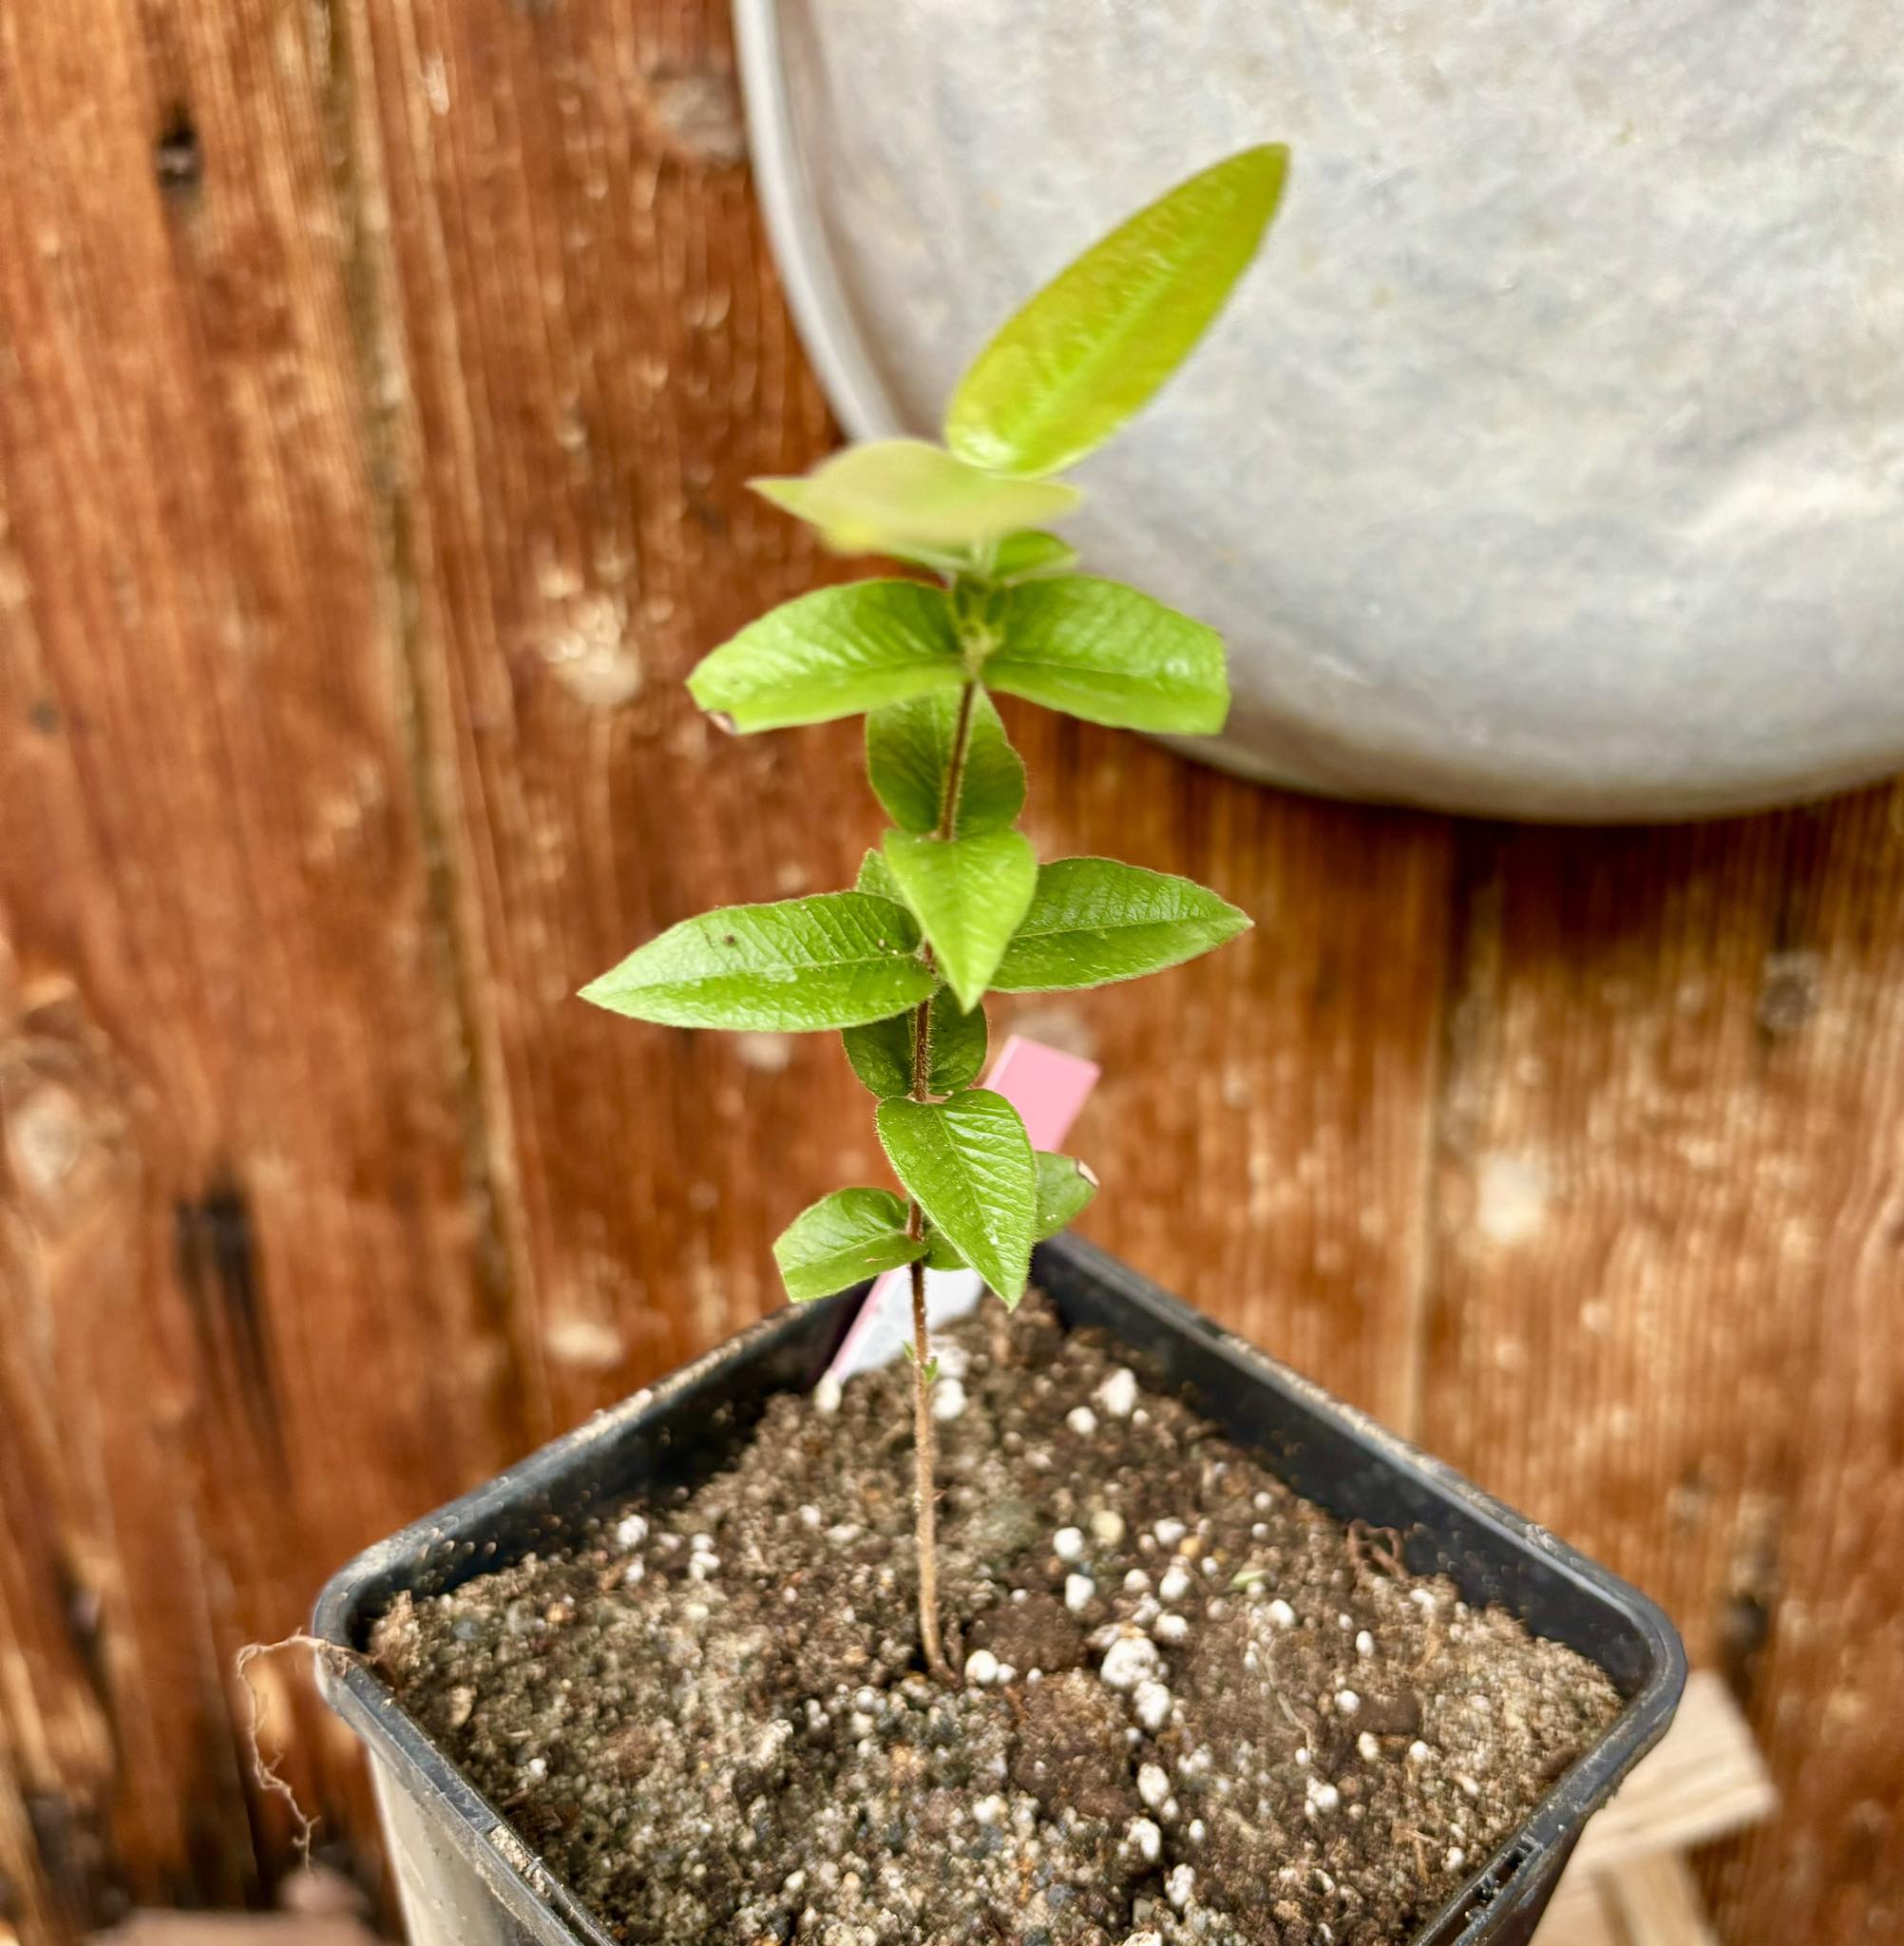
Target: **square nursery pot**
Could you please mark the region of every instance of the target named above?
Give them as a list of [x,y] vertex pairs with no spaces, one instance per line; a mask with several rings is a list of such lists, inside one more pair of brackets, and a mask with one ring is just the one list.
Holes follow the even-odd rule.
[[[1103,1328],[1151,1383],[1182,1391],[1238,1443],[1258,1452],[1292,1488],[1340,1517],[1400,1532],[1411,1570],[1449,1574],[1470,1604],[1501,1603],[1537,1634],[1558,1639],[1602,1668],[1626,1702],[1622,1712],[1453,1898],[1418,1929],[1412,1946],[1516,1946],[1530,1937],[1586,1822],[1668,1726],[1685,1679],[1684,1650],[1671,1625],[1650,1600],[1456,1475],[1104,1254],[1073,1238],[1040,1247],[1033,1272],[1067,1325]],[[372,1625],[401,1591],[434,1594],[551,1541],[574,1516],[632,1492],[703,1476],[743,1439],[771,1392],[810,1388],[829,1362],[861,1292],[780,1312],[356,1558],[330,1580],[317,1601],[313,1629],[328,1642],[362,1650]],[[609,1936],[531,1852],[367,1666],[324,1666],[327,1700],[369,1743],[377,1795],[413,1946],[610,1946]]]

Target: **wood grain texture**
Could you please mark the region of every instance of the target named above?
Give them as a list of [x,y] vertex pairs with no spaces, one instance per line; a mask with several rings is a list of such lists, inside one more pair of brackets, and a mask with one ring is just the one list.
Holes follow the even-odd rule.
[[1424,1442],[1653,1592],[1674,1612],[1695,1659],[1718,1665],[1745,1699],[1785,1802],[1781,1816],[1710,1864],[1710,1895],[1727,1937],[1862,1937],[1904,1917],[1904,1753],[1895,1703],[1904,1675],[1904,792],[1892,789],[1745,823],[1598,834],[1476,829],[1462,834],[1462,933],[1450,997],[1436,1190],[1438,1244],[1427,1359]]
[[[238,1645],[293,1623],[310,1599],[314,1568],[520,1445],[519,1416],[503,1409],[520,1364],[487,1313],[466,1152],[463,1034],[445,977],[380,499],[314,50],[268,29],[280,13],[57,6],[5,12],[0,74],[7,126],[32,131],[0,183],[5,662],[0,667],[0,921],[9,945],[0,1050],[6,1132],[4,1397],[7,1536],[5,1763],[41,1861],[9,1860],[35,1924],[103,1918],[121,1893],[234,1901],[257,1888],[249,1822],[270,1849],[282,1831],[244,1799],[226,1667]],[[315,1797],[328,1794],[304,1755],[295,1772]],[[306,1752],[330,1739],[307,1713]]]
[[[678,684],[696,655],[764,605],[837,572],[743,484],[811,463],[834,436],[782,309],[746,171],[724,11],[711,0],[44,0],[1,12],[0,494],[0,1911],[28,1939],[62,1939],[130,1898],[228,1905],[261,1897],[286,1860],[283,1823],[246,1792],[226,1664],[238,1643],[295,1627],[325,1572],[361,1545],[779,1302],[766,1245],[807,1196],[880,1169],[866,1103],[828,1039],[650,1031],[592,1012],[572,992],[644,936],[709,903],[841,885],[879,826],[847,726],[733,742],[709,731]],[[1785,1795],[1780,1818],[1707,1865],[1706,1891],[1726,1941],[1871,1938],[1899,1913],[1904,1600],[1899,1235],[1904,1235],[1904,799],[1885,791],[1769,819],[1648,834],[1518,831],[1295,799],[1225,780],[1155,747],[1016,708],[1038,843],[1196,873],[1258,915],[1248,940],[1158,984],[1010,1003],[1000,1020],[1095,1055],[1107,1078],[1076,1139],[1107,1181],[1093,1234],[1656,1589],[1747,1701]],[[347,1741],[285,1671],[294,1777],[367,1875],[375,1842]]]

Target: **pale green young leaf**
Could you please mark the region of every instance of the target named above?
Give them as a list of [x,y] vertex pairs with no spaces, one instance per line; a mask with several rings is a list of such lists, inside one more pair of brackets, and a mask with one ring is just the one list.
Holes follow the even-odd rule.
[[[941,821],[943,794],[962,702],[963,691],[937,694],[885,706],[867,715],[866,743],[868,778],[882,805],[902,829],[918,834],[934,830]],[[1024,764],[1010,745],[996,708],[981,689],[971,698],[966,754],[954,823],[955,835],[965,836],[1011,825],[1021,811],[1025,795]]]
[[1250,926],[1248,916],[1190,880],[1100,858],[1083,857],[1055,861],[1041,868],[1034,899],[989,983],[999,992],[1050,991],[1088,987],[1152,973],[1211,949]]
[[1279,144],[1251,147],[1198,173],[1127,220],[1060,272],[1003,326],[967,369],[948,408],[944,429],[951,450],[975,466],[1005,473],[1036,476],[1062,470],[1099,445],[1152,398],[1211,323],[1253,255],[1282,195],[1287,168],[1287,149]]
[[790,1298],[797,1304],[822,1298],[926,1254],[925,1239],[906,1235],[907,1205],[889,1190],[852,1188],[834,1192],[809,1206],[776,1239],[772,1250]]
[[996,614],[1000,644],[983,663],[983,680],[992,687],[1100,724],[1161,733],[1206,734],[1221,730],[1229,703],[1222,640],[1214,631],[1125,584],[1092,577],[1067,575],[1005,590]]
[[[970,1084],[981,1070],[987,1050],[987,1025],[982,1007],[962,1012],[949,989],[942,987],[933,997],[929,1013],[930,1028],[928,1087],[934,1095],[946,1095]],[[870,1092],[884,1099],[912,1091],[912,1037],[915,1014],[907,1013],[884,1021],[847,1029],[843,1032],[844,1047],[856,1076]]]
[[879,1136],[902,1183],[948,1243],[1012,1307],[1019,1300],[1026,1281],[1036,1208],[1037,1173],[1031,1145],[1017,1110],[1001,1097],[987,1090],[967,1090],[940,1104],[899,1098],[883,1101],[875,1113]]
[[945,593],[917,582],[874,579],[818,590],[776,607],[704,658],[687,679],[695,702],[738,731],[751,732],[828,720],[940,689],[958,689],[963,677],[961,649]]
[[1014,478],[972,467],[936,444],[913,438],[855,444],[828,457],[805,476],[756,478],[748,484],[763,497],[818,529],[828,547],[844,554],[887,552],[955,560],[981,543],[1069,514],[1082,497],[1077,488],[1061,483]]
[[845,1027],[888,1016],[927,997],[939,981],[918,953],[920,930],[904,906],[882,898],[848,892],[720,909],[679,923],[582,989],[581,997],[611,1011],[664,1024],[767,1031],[808,1031]]
[[1098,1189],[1097,1179],[1085,1164],[1065,1154],[1040,1151],[1036,1155],[1038,1180],[1035,1226],[1035,1239],[1041,1242],[1066,1229],[1094,1198]]
[[886,862],[908,907],[919,921],[938,964],[962,1008],[976,1007],[1032,900],[1038,878],[1037,858],[1028,841],[1016,830],[999,830],[952,840],[889,830],[884,843]]
[[1010,534],[997,544],[988,579],[1000,585],[1072,570],[1078,560],[1076,550],[1057,536],[1040,531],[1026,531]]

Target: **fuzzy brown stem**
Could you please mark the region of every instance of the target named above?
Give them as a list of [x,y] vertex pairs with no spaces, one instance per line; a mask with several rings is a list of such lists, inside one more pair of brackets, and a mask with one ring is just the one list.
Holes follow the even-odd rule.
[[940,1632],[936,1549],[936,1426],[933,1419],[925,1346],[927,1332],[924,1266],[917,1260],[910,1266],[914,1351],[916,1492],[916,1537],[919,1570],[919,1617],[922,1644],[928,1670],[936,1680],[950,1684],[955,1676],[945,1658]]
[[[955,1677],[943,1652],[939,1617],[936,1548],[936,1425],[931,1411],[930,1350],[923,1262],[916,1259],[910,1267],[914,1369],[916,1533],[919,1578],[919,1620],[922,1644],[928,1669],[935,1679],[950,1683]],[[947,771],[937,836],[945,840],[953,836],[978,684],[968,681],[963,688]],[[930,999],[920,1003],[913,1016],[911,1097],[922,1102],[930,1098]],[[925,1218],[915,1199],[908,1206],[907,1235],[923,1237]]]
[[978,688],[976,681],[968,681],[963,686],[947,769],[937,836],[943,841],[956,835],[957,811],[968,748],[971,723]]

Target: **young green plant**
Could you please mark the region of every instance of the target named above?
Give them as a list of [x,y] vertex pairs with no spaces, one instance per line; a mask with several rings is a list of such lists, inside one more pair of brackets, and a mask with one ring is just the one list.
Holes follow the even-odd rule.
[[1068,1225],[1095,1193],[1095,1179],[1070,1156],[1035,1153],[1014,1107],[977,1083],[987,1050],[984,995],[1079,989],[1155,972],[1217,946],[1249,925],[1245,914],[1192,881],[1094,856],[1038,862],[1019,826],[1026,776],[991,697],[997,692],[1113,727],[1179,734],[1215,733],[1228,709],[1222,643],[1212,631],[1128,586],[1076,572],[1074,551],[1046,529],[1078,505],[1080,490],[1054,476],[1095,448],[1150,400],[1211,323],[1256,250],[1283,193],[1287,151],[1258,145],[1204,170],[1134,216],[1071,264],[1003,326],[962,377],[945,415],[943,445],[899,439],[850,447],[802,477],[754,481],[767,499],[813,526],[834,551],[892,556],[938,579],[877,578],[821,589],[779,606],[706,657],[688,679],[695,700],[729,731],[754,733],[865,714],[868,781],[892,825],[849,890],[714,911],[674,925],[582,991],[612,1011],[679,1027],[841,1032],[851,1068],[876,1098],[877,1135],[905,1194],[872,1186],[836,1190],[794,1219],[773,1247],[790,1298],[809,1302],[904,1265],[911,1268],[920,1637],[928,1668],[947,1678],[936,1588],[935,1446],[923,1270],[968,1266],[1010,1307],[1023,1294],[1033,1244]]

